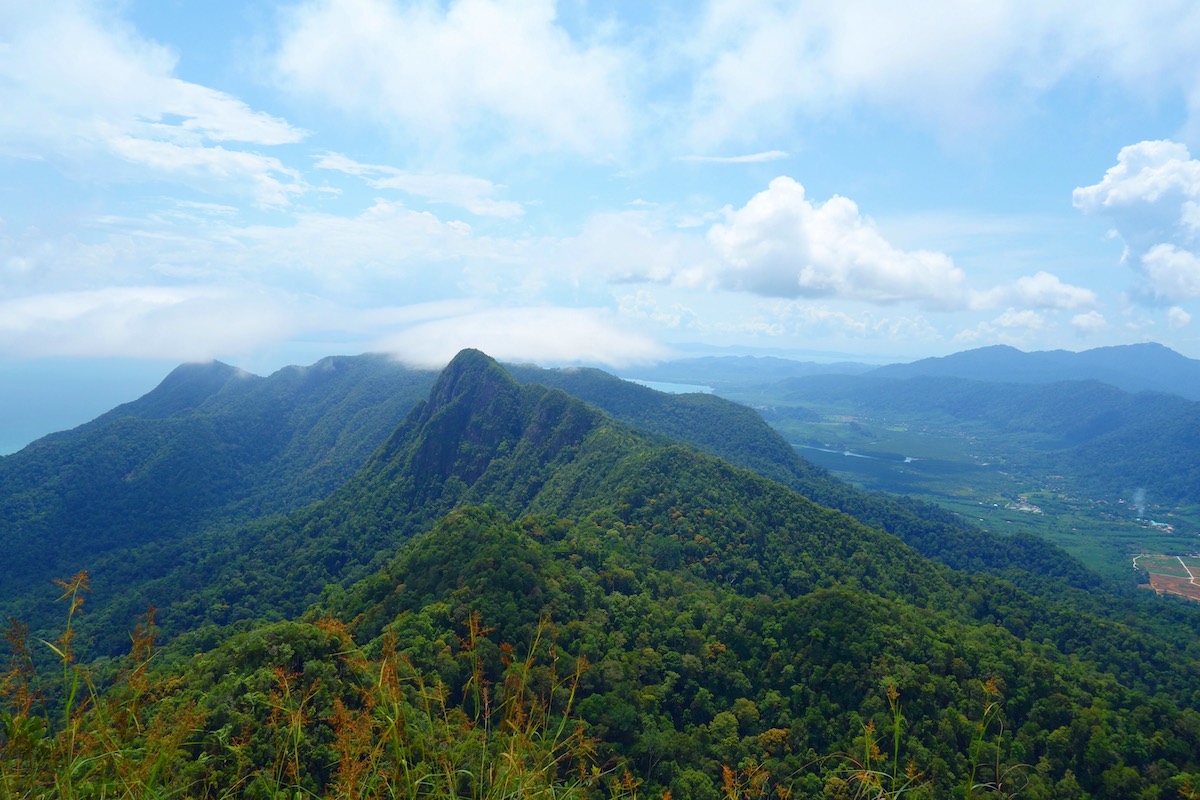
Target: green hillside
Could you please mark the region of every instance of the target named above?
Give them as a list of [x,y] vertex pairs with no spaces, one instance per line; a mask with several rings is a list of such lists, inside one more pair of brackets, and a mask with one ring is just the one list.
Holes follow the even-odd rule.
[[[96,601],[115,622],[126,619],[153,601],[169,621],[174,613],[155,592],[194,593],[208,582],[246,522],[322,498],[350,477],[433,383],[435,373],[409,371],[381,357],[328,358],[311,367],[286,369],[261,379],[219,364],[181,366],[153,392],[74,431],[50,437],[0,463],[0,494],[15,579],[0,587],[0,607],[40,627],[50,624],[51,578],[87,568],[95,578]],[[526,382],[556,386],[640,430],[683,442],[780,482],[825,505],[838,508],[901,537],[925,554],[959,568],[997,572],[1020,582],[1051,574],[1075,586],[1088,586],[1096,579],[1033,537],[986,537],[934,506],[863,493],[813,467],[750,409],[712,396],[662,394],[594,370],[545,370],[511,367],[512,374]],[[194,609],[186,615],[227,622],[276,611],[243,607],[257,596],[253,586],[201,614]],[[330,556],[330,567],[315,577],[314,591],[343,568],[364,570],[382,538],[376,529],[352,557]],[[126,646],[120,625],[92,625],[107,634],[105,652]],[[425,525],[451,505],[421,503]],[[232,568],[230,586],[241,588],[247,579]],[[261,537],[271,547],[279,536],[273,529]],[[512,405],[494,409],[501,418],[517,409]],[[434,481],[432,492],[454,492]],[[170,630],[190,630],[189,622]]]
[[[58,700],[46,734],[22,690],[32,666],[18,644],[6,682],[1,785],[11,792],[52,779],[79,797],[136,786],[133,796],[504,797],[834,797],[839,796],[1168,798],[1199,776],[1200,611],[1178,603],[1109,593],[1105,584],[1037,567],[1038,550],[1000,570],[1001,539],[946,523],[940,529],[954,558],[967,557],[966,537],[990,554],[970,573],[930,559],[900,539],[761,476],[659,434],[642,433],[560,390],[518,381],[481,352],[464,351],[357,474],[325,499],[302,510],[186,537],[135,548],[123,560],[128,603],[90,609],[57,646],[80,652],[128,628],[138,603],[155,603],[159,625],[174,638],[149,672],[135,667],[109,689]],[[148,582],[136,570],[148,563],[176,564]],[[58,667],[70,687],[76,667]]]
[[[148,559],[156,564],[202,531],[304,506],[325,496],[357,470],[429,388],[437,373],[409,370],[381,356],[329,357],[309,367],[290,367],[263,379],[218,363],[180,366],[152,392],[73,430],[45,437],[17,453],[0,459],[0,539],[6,551],[6,573],[0,584],[0,609],[44,621],[41,603],[52,596],[50,580],[87,568],[95,574],[99,596],[108,601],[115,587],[140,582],[141,575],[108,571],[107,563],[124,568],[132,548],[163,549],[162,556]],[[35,592],[41,598],[34,605],[18,603]],[[147,567],[145,558],[135,560],[134,568]]]

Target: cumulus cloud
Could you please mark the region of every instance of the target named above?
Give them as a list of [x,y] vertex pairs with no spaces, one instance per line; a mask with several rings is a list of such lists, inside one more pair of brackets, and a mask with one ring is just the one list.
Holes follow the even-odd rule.
[[1095,306],[1097,302],[1096,294],[1092,290],[1064,283],[1055,275],[1041,271],[1032,276],[1023,276],[1012,283],[974,294],[971,305],[976,310],[1011,305],[1042,309],[1073,310]]
[[838,297],[882,304],[910,301],[929,308],[953,308],[965,306],[964,275],[946,254],[923,250],[903,251],[890,244],[851,199],[835,196],[822,204],[808,201],[803,185],[788,177],[779,177],[740,209],[726,209],[725,221],[709,228],[708,241],[721,261],[716,277],[722,287],[776,297]]
[[522,206],[517,202],[497,200],[493,196],[502,188],[487,180],[472,176],[449,174],[413,173],[383,165],[362,164],[339,154],[328,153],[318,159],[316,168],[337,171],[363,178],[370,185],[376,188],[397,190],[428,199],[435,203],[444,203],[459,206],[474,214],[483,216],[514,217],[524,213]]
[[1085,213],[1104,214],[1113,219],[1121,236],[1135,250],[1144,251],[1154,244],[1174,240],[1180,236],[1193,236],[1196,230],[1196,202],[1200,197],[1200,161],[1192,159],[1186,145],[1168,141],[1145,141],[1123,148],[1119,152],[1116,165],[1108,169],[1100,182],[1090,186],[1076,188],[1073,193],[1073,204]]
[[31,159],[47,159],[71,170],[133,180],[168,177],[249,193],[262,205],[281,205],[304,186],[297,174],[273,160],[230,145],[273,146],[298,142],[306,134],[280,118],[253,110],[234,96],[173,77],[177,57],[171,50],[143,38],[119,19],[102,16],[96,4],[69,0],[59,3],[6,3],[0,6],[0,29],[5,31],[4,47],[0,47],[0,78],[5,84],[4,102],[0,104],[0,153]]
[[315,0],[291,11],[274,62],[282,86],[353,113],[369,115],[420,141],[438,145],[447,138],[500,135],[517,151],[563,150],[601,156],[622,145],[631,124],[624,93],[626,67],[622,54],[599,43],[577,41],[556,21],[554,0],[456,0],[448,4],[402,3],[391,0]]
[[1115,166],[1108,169],[1100,183],[1075,189],[1073,199],[1075,206],[1086,213],[1106,215],[1112,219],[1116,230],[1127,246],[1126,263],[1137,271],[1140,279],[1135,289],[1135,296],[1157,302],[1169,302],[1200,297],[1200,170],[1200,161],[1192,158],[1186,146],[1170,141],[1144,141],[1121,149]]
[[1021,310],[1010,308],[991,320],[978,323],[975,327],[961,331],[954,337],[955,341],[963,343],[995,342],[1018,347],[1027,347],[1037,333],[1046,327],[1046,317],[1040,312],[1027,309]]
[[1169,205],[1177,205],[1180,198],[1200,196],[1200,162],[1193,161],[1186,145],[1164,140],[1142,142],[1122,148],[1118,155],[1117,164],[1107,170],[1101,182],[1093,186],[1076,188],[1073,195],[1075,206],[1085,211],[1111,210],[1167,200]]
[[1200,299],[1200,256],[1193,252],[1181,249],[1173,244],[1157,244],[1143,255],[1140,260],[1146,279],[1149,290],[1157,298],[1167,300]]
[[1170,328],[1176,330],[1181,329],[1190,324],[1192,317],[1188,312],[1178,306],[1174,306],[1169,309],[1167,313],[1167,323]]
[[406,363],[427,367],[444,366],[462,348],[474,347],[500,360],[544,363],[595,363],[616,367],[659,360],[667,355],[665,348],[614,319],[606,312],[598,309],[549,307],[531,307],[482,310],[472,313],[419,323],[380,339],[373,349],[392,354]]
[[1103,315],[1095,310],[1075,315],[1071,319],[1071,324],[1076,330],[1082,334],[1089,334],[1098,332],[1108,327],[1107,321]]
[[1028,330],[1038,330],[1044,327],[1045,319],[1043,315],[1033,310],[1018,310],[1010,308],[996,318],[992,323],[998,327],[1011,330],[1021,329]]

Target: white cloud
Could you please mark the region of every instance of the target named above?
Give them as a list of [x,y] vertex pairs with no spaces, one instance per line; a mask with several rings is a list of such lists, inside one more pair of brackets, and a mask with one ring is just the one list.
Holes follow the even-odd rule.
[[484,310],[468,314],[420,323],[380,339],[373,349],[392,354],[406,363],[428,367],[444,366],[457,352],[468,347],[477,348],[499,360],[547,363],[597,363],[615,367],[658,360],[667,354],[665,348],[610,317],[608,313],[598,309],[550,307],[528,307]]
[[1149,292],[1159,299],[1167,300],[1200,299],[1200,256],[1190,251],[1181,249],[1172,244],[1157,244],[1141,257],[1140,261],[1143,268]]
[[1200,8],[1188,3],[1166,2],[1133,7],[1122,3],[1090,4],[1085,9],[1071,0],[1003,0],[984,4],[931,0],[916,10],[906,4],[884,4],[862,0],[832,3],[809,0],[787,3],[770,0],[712,0],[687,36],[681,54],[700,70],[692,98],[693,140],[702,144],[752,138],[789,129],[797,116],[836,113],[864,105],[950,132],[979,131],[1030,105],[1039,95],[1067,80],[1094,81],[1108,88],[1117,85],[1143,94],[1147,85],[1169,87],[1193,98],[1200,97],[1200,58],[1193,43],[1200,37]]
[[1015,305],[1043,309],[1073,310],[1095,306],[1097,302],[1096,294],[1092,290],[1063,283],[1057,276],[1043,271],[1031,276],[1024,276],[1009,284],[974,294],[972,299],[971,308],[984,309],[1007,305]]
[[204,361],[217,355],[245,353],[282,340],[296,331],[293,323],[279,305],[264,296],[242,295],[220,287],[187,287],[175,288],[141,286],[36,295],[0,301],[0,352],[27,358],[51,356],[112,356]]
[[1186,146],[1170,141],[1145,141],[1122,148],[1115,164],[1098,184],[1075,189],[1073,199],[1076,207],[1087,213],[1103,214],[1112,218],[1118,234],[1127,245],[1126,262],[1140,274],[1135,296],[1158,303],[1200,297],[1200,189],[1200,161],[1192,158]]
[[1108,322],[1102,314],[1094,310],[1075,315],[1071,319],[1071,325],[1078,331],[1083,334],[1089,334],[1098,332],[1108,327]]
[[0,54],[0,80],[4,85],[4,98],[0,105],[0,154],[54,162],[72,172],[128,180],[169,177],[186,181],[201,176],[203,188],[220,187],[248,193],[264,206],[286,203],[289,194],[304,189],[296,174],[272,159],[228,147],[232,143],[269,146],[299,142],[305,134],[278,117],[255,111],[233,96],[173,77],[176,57],[169,49],[144,39],[119,19],[101,15],[98,5],[79,0],[51,3],[6,3],[0,6],[0,29],[5,32]]
[[179,145],[171,142],[115,134],[107,143],[111,151],[132,163],[147,166],[158,172],[192,180],[211,189],[232,180],[239,181],[247,185],[258,202],[265,206],[283,206],[288,204],[292,196],[306,191],[307,187],[299,173],[284,166],[278,159],[243,151],[229,150],[220,146],[203,147]]
[[511,217],[523,215],[524,210],[518,202],[497,200],[492,196],[503,188],[487,180],[472,176],[448,174],[418,174],[383,165],[362,164],[339,154],[323,155],[316,163],[316,168],[334,170],[363,178],[374,188],[393,189],[429,199],[433,202],[455,205],[481,216]]
[[622,296],[618,300],[618,312],[621,316],[650,321],[665,328],[676,329],[694,325],[697,315],[693,310],[679,303],[671,303],[665,306],[653,293],[640,289],[637,293]]
[[314,0],[291,11],[274,63],[281,83],[285,88],[357,114],[364,114],[398,128],[401,134],[433,146],[447,140],[480,136],[493,143],[499,136],[520,153],[562,149],[600,157],[623,145],[631,124],[623,87],[626,69],[621,53],[597,43],[575,41],[556,21],[553,0],[455,0],[447,5],[376,0]]
[[162,116],[177,115],[184,119],[176,125],[180,131],[199,135],[208,140],[218,142],[239,142],[270,146],[299,143],[308,133],[297,129],[284,120],[262,112],[253,111],[243,102],[222,92],[203,86],[172,78],[156,82],[155,88],[162,110],[149,118],[155,122],[159,130],[163,130]]
[[1008,329],[1040,330],[1045,324],[1044,316],[1036,311],[1028,310],[1018,310],[1010,308],[996,318],[992,323],[998,327]]
[[114,285],[141,286],[164,282],[237,285],[247,281],[285,293],[305,293],[368,306],[463,295],[460,284],[466,264],[493,273],[503,284],[531,262],[524,243],[478,236],[467,223],[409,209],[397,202],[379,200],[351,216],[319,212],[292,213],[278,224],[242,224],[222,206],[170,206],[139,217],[108,216],[89,222],[91,236],[84,242],[73,236],[51,236],[34,229],[9,234],[0,224],[0,298],[88,290]]
[[1156,244],[1194,236],[1196,231],[1196,202],[1200,197],[1200,161],[1192,159],[1186,146],[1170,141],[1144,141],[1121,149],[1115,165],[1107,170],[1102,180],[1094,185],[1076,188],[1073,193],[1073,204],[1085,213],[1104,214],[1112,218],[1120,235],[1138,255]]
[[[459,221],[443,221],[432,213],[413,211],[396,202],[376,200],[372,206],[354,217],[312,212],[294,214],[290,226],[260,225],[226,229],[225,236],[248,247],[238,257],[250,270],[276,269],[291,272],[309,272],[323,277],[332,284],[358,285],[371,274],[399,276],[404,272],[469,255],[488,257],[492,248],[488,243],[475,240],[470,225]],[[497,256],[502,248],[495,246]]]
[[726,288],[779,297],[838,297],[882,304],[908,301],[932,308],[961,308],[966,302],[962,273],[944,253],[920,250],[903,252],[890,244],[850,199],[836,196],[821,204],[806,200],[804,187],[791,178],[779,177],[740,209],[726,209],[726,222],[712,226],[707,238],[722,262],[716,279]]
[[1178,306],[1174,306],[1169,309],[1167,313],[1167,323],[1170,328],[1176,330],[1181,329],[1190,324],[1192,317],[1188,312]]
[[1117,164],[1107,170],[1101,182],[1092,186],[1076,188],[1073,193],[1073,201],[1076,207],[1086,212],[1157,203],[1161,200],[1184,197],[1200,197],[1200,162],[1194,161],[1185,145],[1169,141],[1162,140],[1142,142],[1122,148],[1118,155]]
[[655,214],[642,211],[598,213],[588,218],[578,236],[562,241],[554,253],[554,259],[580,283],[598,279],[619,283],[647,281],[694,287],[709,280],[706,264],[712,260],[704,243],[696,237],[668,229]]
[[724,164],[734,164],[761,163],[789,158],[790,153],[779,150],[771,150],[763,152],[732,156],[712,156],[692,155],[680,156],[676,160],[687,162]]
[[989,321],[982,321],[973,328],[962,330],[954,337],[955,341],[963,343],[995,342],[1018,347],[1027,347],[1046,326],[1045,316],[1039,312],[1027,309],[1021,310],[1011,308]]

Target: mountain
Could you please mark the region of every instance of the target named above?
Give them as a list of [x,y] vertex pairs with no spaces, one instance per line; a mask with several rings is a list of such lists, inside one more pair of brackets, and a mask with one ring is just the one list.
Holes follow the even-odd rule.
[[50,587],[50,579],[67,576],[111,552],[118,559],[130,548],[188,536],[211,527],[300,507],[323,497],[357,470],[428,390],[437,373],[409,370],[382,356],[330,357],[308,367],[288,367],[264,379],[219,363],[181,365],[155,389],[75,429],[43,438],[0,460],[0,536],[7,553],[4,581],[0,582],[0,604],[25,595],[32,587]]
[[[437,373],[408,370],[381,356],[331,357],[308,367],[289,367],[263,379],[219,363],[181,366],[149,394],[74,430],[48,437],[0,461],[0,533],[10,552],[5,580],[0,581],[0,607],[41,627],[52,623],[51,581],[88,567],[96,581],[95,603],[114,619],[127,618],[148,604],[165,605],[142,588],[155,581],[196,589],[201,573],[190,566],[225,548],[201,535],[231,536],[242,523],[300,508],[325,497],[354,474],[433,384]],[[1052,579],[1081,588],[1096,578],[1031,536],[985,537],[934,506],[859,492],[806,462],[752,410],[711,395],[673,395],[656,392],[596,370],[549,370],[509,367],[524,382],[555,386],[592,404],[637,430],[680,441],[779,482],[819,502],[900,536],[923,553],[958,568],[1012,575],[1018,581]],[[419,524],[428,524],[451,506],[434,503]],[[492,417],[513,417],[511,399]],[[434,480],[429,491],[445,495],[453,490]],[[224,621],[237,616],[236,605],[214,617]],[[449,374],[474,374],[460,363]],[[107,646],[124,647],[123,632]],[[497,404],[512,392],[497,390]],[[429,435],[430,448],[441,439]]]
[[1130,392],[1153,391],[1180,395],[1191,400],[1200,400],[1200,362],[1181,355],[1159,343],[1139,344],[1097,348],[1077,353],[1063,350],[1031,352],[1027,353],[1008,346],[998,345],[966,351],[943,357],[929,358],[905,364],[893,364],[871,370],[868,374],[876,377],[903,378],[918,376],[952,377],[991,382],[1014,383],[1041,383],[1094,380],[1109,384]]
[[[1200,608],[1041,577],[1023,584],[994,572],[967,573],[927,558],[899,538],[783,485],[657,433],[642,432],[558,388],[519,380],[483,353],[463,351],[355,475],[320,502],[290,512],[131,549],[111,573],[130,596],[159,605],[161,625],[175,636],[157,667],[163,702],[127,730],[189,732],[162,756],[160,774],[178,776],[191,795],[216,797],[236,785],[252,794],[333,796],[371,764],[381,785],[432,761],[467,783],[492,751],[477,738],[488,730],[526,748],[578,727],[587,744],[543,768],[598,781],[576,797],[641,794],[707,798],[785,793],[795,797],[849,796],[864,774],[932,796],[980,796],[1010,782],[1026,797],[1169,797],[1200,774],[1200,721],[1191,706],[1200,691]],[[633,393],[591,372],[544,375],[627,403],[625,414],[670,425],[661,408],[640,412]],[[719,422],[748,412],[709,402],[691,418],[715,448],[723,440]],[[121,629],[110,610],[93,608],[79,625],[81,644],[106,638],[97,628]],[[121,759],[80,758],[79,772],[133,759],[149,745],[136,737]],[[531,717],[547,724],[526,735]]]
[[[508,368],[513,376],[524,382],[557,387],[595,406],[636,429],[681,442],[780,483],[822,505],[845,512],[863,523],[889,531],[923,554],[956,569],[1002,575],[1019,583],[1052,579],[1068,587],[1093,587],[1098,578],[1059,550],[1035,536],[1018,532],[1003,537],[987,534],[937,506],[912,499],[859,490],[806,460],[753,409],[711,394],[666,394],[620,379],[599,370],[575,368],[548,370],[524,366]],[[870,380],[830,376],[781,382],[779,386],[874,385]]]

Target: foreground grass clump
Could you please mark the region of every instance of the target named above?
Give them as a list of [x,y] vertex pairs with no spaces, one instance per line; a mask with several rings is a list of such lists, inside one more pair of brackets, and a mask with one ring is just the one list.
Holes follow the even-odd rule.
[[[9,667],[0,678],[0,698],[5,703],[0,711],[0,798],[170,797],[186,740],[201,720],[195,706],[185,703],[160,707],[158,701],[169,686],[155,683],[147,673],[155,636],[153,608],[133,632],[131,653],[106,692],[99,692],[88,671],[77,663],[73,647],[76,620],[89,585],[84,571],[69,581],[58,581],[68,608],[65,632],[54,642],[29,639],[28,632],[17,621],[11,621],[6,634],[11,654]],[[44,679],[36,670],[34,645],[45,645],[56,659],[61,671]]]
[[[540,633],[520,659],[505,645],[503,683],[489,685],[476,647],[485,632],[472,617],[461,655],[469,663],[469,676],[461,702],[452,702],[443,683],[426,679],[386,636],[378,656],[369,658],[340,623],[326,620],[312,626],[286,622],[268,633],[276,660],[295,664],[255,664],[250,653],[242,667],[201,657],[183,677],[167,677],[149,670],[155,633],[152,610],[134,633],[131,653],[117,676],[101,692],[88,670],[78,663],[71,645],[88,580],[85,573],[62,585],[68,609],[66,630],[54,643],[34,639],[15,621],[7,629],[11,660],[0,681],[0,800],[12,798],[532,798],[637,797],[637,783],[631,776],[604,771],[595,763],[592,747],[573,711],[582,661],[566,676],[558,676],[555,649]],[[42,645],[55,656],[55,675],[39,675],[36,649]],[[315,643],[334,656],[333,661],[303,658]],[[203,671],[214,666],[226,671],[206,685]]]

